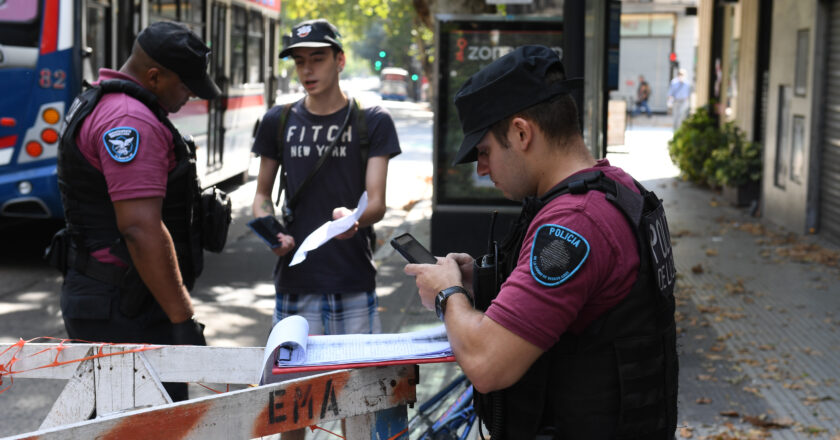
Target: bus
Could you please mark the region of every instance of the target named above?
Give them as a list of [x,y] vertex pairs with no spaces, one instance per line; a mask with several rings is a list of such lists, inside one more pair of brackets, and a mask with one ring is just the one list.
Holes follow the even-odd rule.
[[56,165],[59,131],[65,113],[74,97],[82,90],[83,84],[95,81],[101,67],[118,69],[128,57],[136,34],[153,22],[168,20],[183,22],[212,48],[211,76],[222,91],[222,95],[209,101],[193,98],[170,118],[182,134],[192,136],[197,146],[197,169],[204,187],[238,176],[247,180],[251,156],[250,147],[255,130],[262,116],[275,100],[275,69],[278,51],[277,42],[280,20],[280,0],[0,0],[0,220],[16,218],[63,218],[63,212],[57,184]]
[[408,92],[409,82],[408,71],[405,69],[393,67],[382,68],[380,79],[380,92],[382,99],[404,101],[408,98]]

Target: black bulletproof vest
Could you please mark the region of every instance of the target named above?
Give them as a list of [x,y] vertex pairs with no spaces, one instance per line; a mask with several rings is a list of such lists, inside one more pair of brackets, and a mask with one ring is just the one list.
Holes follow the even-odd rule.
[[76,145],[76,135],[83,121],[92,112],[104,93],[124,93],[145,104],[172,133],[177,164],[168,174],[165,198],[163,202],[162,217],[174,243],[182,277],[186,286],[191,289],[203,266],[203,257],[200,240],[200,229],[197,224],[200,191],[195,166],[195,153],[168,119],[164,110],[160,107],[154,94],[131,81],[117,80],[106,80],[80,94],[74,101],[65,118],[60,140],[57,171],[66,222],[66,229],[70,236],[76,253],[84,255],[94,250],[109,247],[114,254],[129,262],[130,258],[125,244],[117,227],[116,219],[104,176],[86,160]]
[[[613,205],[622,212],[635,232],[640,254],[638,278],[627,297],[615,307],[597,319],[580,335],[566,334],[534,363],[519,382],[506,389],[477,396],[476,405],[480,415],[490,430],[493,439],[576,439],[587,440],[610,439],[672,439],[676,428],[677,363],[673,291],[675,280],[674,264],[664,211],[658,198],[636,182],[641,195],[606,177],[599,171],[572,176],[541,197],[526,200],[520,217],[500,248],[500,268],[502,280],[511,274],[529,224],[540,209],[556,197],[569,193],[580,194],[592,190],[602,191]],[[476,304],[488,305],[492,298],[476,298]]]

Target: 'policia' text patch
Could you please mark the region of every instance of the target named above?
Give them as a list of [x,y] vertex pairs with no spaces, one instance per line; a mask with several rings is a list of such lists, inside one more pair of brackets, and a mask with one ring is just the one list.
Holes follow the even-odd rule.
[[571,278],[582,265],[588,256],[590,247],[586,239],[576,232],[562,226],[550,224],[546,224],[539,227],[535,235],[531,250],[530,267],[531,273],[535,280],[546,286],[557,286]]

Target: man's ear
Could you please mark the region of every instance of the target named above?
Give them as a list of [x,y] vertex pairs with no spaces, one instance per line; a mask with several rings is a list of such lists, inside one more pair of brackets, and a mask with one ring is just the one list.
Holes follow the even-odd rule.
[[520,117],[516,117],[512,119],[509,130],[509,134],[512,134],[512,141],[523,150],[526,150],[531,147],[534,136],[534,126],[532,122],[526,119]]
[[146,70],[144,77],[146,84],[145,84],[152,92],[156,92],[158,88],[163,72],[157,67],[152,67]]
[[345,66],[346,60],[346,59],[345,55],[343,51],[339,51],[337,55],[337,61],[339,69],[339,72],[343,70]]

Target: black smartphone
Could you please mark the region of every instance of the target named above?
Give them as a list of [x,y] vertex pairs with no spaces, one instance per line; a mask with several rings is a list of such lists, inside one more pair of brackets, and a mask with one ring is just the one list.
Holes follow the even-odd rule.
[[423,246],[409,233],[404,233],[395,238],[390,241],[391,245],[410,263],[436,264],[437,260],[434,255]]
[[247,225],[272,249],[279,247],[281,245],[277,239],[277,234],[280,233],[288,234],[286,229],[273,215],[256,218],[248,222]]

